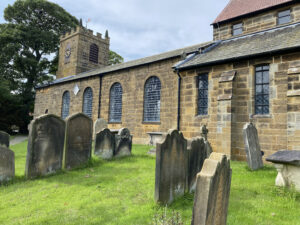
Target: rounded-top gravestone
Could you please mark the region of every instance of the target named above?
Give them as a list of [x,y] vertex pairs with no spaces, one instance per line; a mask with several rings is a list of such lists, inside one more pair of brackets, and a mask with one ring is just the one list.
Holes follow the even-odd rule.
[[99,157],[105,159],[109,159],[113,158],[115,147],[115,135],[108,129],[106,128],[96,134],[95,149],[94,154]]
[[132,136],[130,133],[129,129],[125,128],[121,128],[118,132],[119,133],[115,136],[116,144],[115,156],[119,157],[120,156],[126,156],[131,155],[132,143]]
[[102,118],[100,118],[96,120],[94,124],[94,133],[93,137],[94,141],[97,133],[98,134],[101,131],[106,128],[108,128],[108,124],[106,120]]

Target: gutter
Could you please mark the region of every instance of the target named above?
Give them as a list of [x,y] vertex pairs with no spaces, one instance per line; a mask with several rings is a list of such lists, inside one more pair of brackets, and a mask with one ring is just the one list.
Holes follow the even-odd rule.
[[179,71],[177,71],[178,79],[178,101],[177,116],[177,130],[180,131],[180,120],[181,116],[180,112],[181,106],[180,107],[181,103],[180,105],[181,101],[180,102],[181,94],[181,79],[182,79],[180,75]]

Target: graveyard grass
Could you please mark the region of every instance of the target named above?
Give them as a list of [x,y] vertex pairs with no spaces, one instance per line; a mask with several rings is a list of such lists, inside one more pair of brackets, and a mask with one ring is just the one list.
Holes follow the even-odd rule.
[[[82,168],[71,171],[63,171],[51,176],[32,180],[24,180],[24,173],[27,141],[11,147],[15,151],[16,165],[16,178],[13,182],[0,187],[0,224],[103,224],[136,225],[153,224],[153,219],[156,215],[161,216],[166,207],[158,206],[154,201],[155,158],[146,154],[150,146],[133,145],[133,156],[109,161],[105,161],[94,158],[89,164]],[[266,166],[261,170],[254,172],[249,171],[245,162],[231,162],[233,173],[229,205],[228,224],[245,225],[249,224],[270,225],[300,224],[300,194],[296,192],[274,187],[276,172],[272,166]],[[193,195],[188,194],[177,200],[167,208],[167,215],[171,215],[173,211],[180,213],[184,224],[190,224],[193,205]]]

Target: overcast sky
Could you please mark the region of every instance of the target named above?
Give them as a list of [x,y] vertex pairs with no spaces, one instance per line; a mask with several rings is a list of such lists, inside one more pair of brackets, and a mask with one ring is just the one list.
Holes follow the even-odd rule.
[[[92,20],[86,25],[91,29],[97,32],[104,34],[107,28],[111,41],[110,49],[123,56],[126,62],[127,61],[191,45],[212,40],[212,28],[210,25],[230,0],[132,0],[49,0],[60,5],[75,17],[82,18],[84,23],[89,19]],[[3,11],[8,4],[13,4],[14,0],[0,0],[0,23],[4,22],[3,15]]]

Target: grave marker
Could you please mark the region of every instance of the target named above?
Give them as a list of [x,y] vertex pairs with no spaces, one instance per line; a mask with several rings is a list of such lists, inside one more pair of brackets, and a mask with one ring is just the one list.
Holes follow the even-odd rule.
[[115,141],[116,145],[115,156],[118,157],[131,155],[132,145],[132,136],[130,133],[129,129],[125,128],[121,128],[118,132],[117,136],[116,134],[115,137]]
[[4,182],[8,181],[14,178],[15,174],[15,165],[14,152],[7,148],[8,147],[0,146],[0,184]]
[[115,135],[112,133],[111,133],[109,129],[106,128],[96,134],[96,138],[94,154],[104,159],[109,159],[113,158],[114,153],[115,149]]
[[10,137],[9,134],[3,131],[0,131],[0,146],[6,147],[9,148]]

